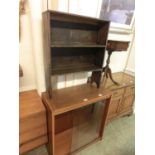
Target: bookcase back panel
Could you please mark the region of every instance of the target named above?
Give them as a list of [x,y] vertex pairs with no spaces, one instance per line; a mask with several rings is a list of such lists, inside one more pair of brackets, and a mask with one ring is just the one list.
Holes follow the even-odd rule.
[[109,28],[109,22],[105,22],[93,24],[81,23],[77,23],[69,21],[68,22],[64,21],[55,20],[51,20],[50,24],[51,28],[51,40],[52,44],[58,43],[57,44],[61,43],[64,44],[69,43],[69,44],[73,43],[92,44],[97,44],[106,45],[107,36],[107,32]]
[[74,47],[74,44],[97,44],[98,36],[98,31],[81,30],[77,29],[58,28],[52,28],[51,31],[51,44],[72,44]]
[[[103,56],[104,50],[105,49],[91,48],[52,48],[51,57],[52,55],[52,73],[55,74],[59,73],[60,71],[63,73],[77,72],[81,70],[80,69],[83,71],[96,70],[97,68],[100,69],[102,68],[103,59],[104,55]],[[101,56],[102,54],[102,58]]]

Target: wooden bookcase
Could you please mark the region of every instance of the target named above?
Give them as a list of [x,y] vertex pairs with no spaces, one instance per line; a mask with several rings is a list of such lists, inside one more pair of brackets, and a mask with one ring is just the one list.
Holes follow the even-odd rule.
[[44,44],[44,57],[45,71],[46,85],[46,89],[51,97],[52,92],[51,79],[52,74],[53,75],[63,74],[76,72],[91,71],[100,71],[100,75],[97,80],[99,81],[101,80],[101,76],[104,58],[110,22],[93,18],[64,13],[53,11],[47,11],[43,13],[43,20],[44,38],[43,36]]

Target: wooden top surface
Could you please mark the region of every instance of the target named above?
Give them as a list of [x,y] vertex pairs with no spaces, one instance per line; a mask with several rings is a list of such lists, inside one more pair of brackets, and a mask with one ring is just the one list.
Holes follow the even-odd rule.
[[120,84],[118,85],[113,84],[111,80],[108,78],[108,79],[105,84],[104,86],[102,83],[101,88],[103,90],[107,89],[109,90],[113,90],[128,86],[133,85],[135,83],[135,79],[134,76],[132,76],[128,74],[121,72],[116,72],[118,73],[114,73],[112,74],[115,81],[116,81]]
[[128,47],[129,47],[129,43],[131,42],[127,41],[122,41],[108,40],[107,46],[107,50],[116,51],[120,51],[118,52],[123,51],[127,51]]
[[[105,99],[111,96],[112,94],[110,90],[114,90],[120,88],[134,84],[134,77],[124,73],[116,73],[112,75],[114,75],[114,79],[121,84],[119,86],[115,85],[109,80],[108,79],[105,86],[101,85],[101,88],[99,89],[94,85],[87,84],[71,87],[57,90],[53,90],[52,95],[52,99],[49,99],[47,93],[43,93],[42,95],[44,103],[46,104],[48,108],[53,111],[54,115],[58,115],[58,114],[66,112],[92,103],[92,102],[96,102],[102,99]],[[86,101],[83,99],[87,99]],[[102,96],[99,95],[103,94],[102,95]]]
[[[88,16],[73,14],[75,13],[69,13],[63,12],[52,10],[48,10],[42,13],[44,13],[48,12],[48,14],[49,12],[52,18],[50,19],[60,19],[57,17],[65,18],[67,19],[68,17],[68,19],[72,18],[72,22],[76,21],[77,22],[82,22],[84,21],[82,20],[86,20],[85,22],[90,22],[92,24],[90,21],[97,22],[101,23],[99,22],[105,22],[110,23],[110,21],[109,20],[105,20],[101,19]],[[77,20],[81,20],[83,21],[79,21]]]
[[[93,103],[103,99],[103,100],[110,97],[112,94],[106,92],[102,92],[101,89],[97,89],[96,87],[92,86],[89,84],[83,84],[85,85],[76,86],[57,90],[53,90],[52,95],[52,99],[49,99],[47,93],[43,93],[43,101],[45,101],[45,105],[47,103],[48,108],[49,108],[53,111],[54,115],[58,115],[58,114],[73,110],[82,107],[80,106],[85,106]],[[103,94],[102,95],[102,96],[99,95]]]
[[41,98],[38,94],[36,90],[30,90],[32,91],[27,91],[19,93],[19,113],[20,119],[27,118],[27,117],[35,115],[42,112],[45,112],[45,108],[41,100]]

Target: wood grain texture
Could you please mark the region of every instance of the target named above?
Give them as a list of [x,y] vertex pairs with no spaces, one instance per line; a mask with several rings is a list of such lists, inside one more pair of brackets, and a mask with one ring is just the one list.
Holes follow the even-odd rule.
[[20,120],[31,116],[35,115],[39,113],[45,113],[45,108],[41,100],[41,99],[36,90],[30,90],[32,91],[27,91],[19,93],[19,112]]
[[113,75],[115,79],[119,82],[120,85],[114,85],[110,79],[108,80],[107,81],[104,87],[107,88],[113,92],[111,103],[109,108],[108,117],[108,121],[115,119],[124,115],[130,115],[133,111],[134,98],[135,94],[134,90],[135,88],[134,83],[135,85],[134,78],[134,77],[124,73],[114,73]]
[[[76,109],[80,107],[88,105],[103,99],[105,99],[111,96],[111,93],[106,91],[103,92],[101,89],[98,89],[94,86],[89,85],[91,84],[83,84],[85,85],[76,86],[62,89],[58,90],[53,90],[53,96],[51,100],[47,95],[47,93],[43,93],[42,95],[43,97],[43,101],[46,101],[44,102],[49,104],[47,106],[53,111],[54,115],[56,115],[72,110]],[[99,94],[102,94],[102,96],[99,96]],[[84,101],[84,99],[87,99],[87,101]]]
[[32,140],[28,143],[26,143],[20,146],[19,152],[20,154],[24,154],[24,153],[36,148],[47,143],[48,141],[48,140],[47,136],[42,136],[37,138],[33,140]]
[[[47,109],[48,115],[48,127],[49,139],[51,139],[48,144],[48,149],[50,153],[53,152],[53,154],[58,155],[65,154],[69,154],[80,149],[82,147],[84,147],[93,142],[102,138],[103,133],[105,126],[106,121],[111,97],[111,93],[107,91],[101,93],[96,87],[92,87],[88,84],[83,84],[85,85],[70,87],[72,88],[67,88],[53,91],[52,99],[49,98],[47,93],[42,94],[43,101],[48,110]],[[99,104],[97,107],[93,104]]]
[[46,111],[41,99],[36,90],[30,90],[32,91],[21,92],[19,95],[19,141],[20,147],[19,149],[21,154],[32,149],[36,147],[47,143],[47,128]]

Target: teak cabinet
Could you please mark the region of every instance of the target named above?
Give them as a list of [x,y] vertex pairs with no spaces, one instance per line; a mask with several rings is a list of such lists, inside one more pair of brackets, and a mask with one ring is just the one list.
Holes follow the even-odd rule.
[[100,76],[98,79],[99,82],[101,80],[101,76],[102,70],[108,35],[110,22],[94,18],[64,13],[53,11],[47,11],[43,13],[43,26],[44,34],[43,32],[44,48],[44,57],[45,71],[46,85],[46,89],[50,96],[52,96],[51,88],[52,90],[51,81],[51,76],[54,75],[70,73],[76,72],[91,71],[100,71]]
[[103,92],[95,87],[91,87],[89,84],[85,84],[79,86],[67,88],[59,90],[54,90],[52,99],[49,98],[47,93],[43,93],[42,98],[47,110],[48,118],[48,134],[49,140],[48,145],[49,155],[67,155],[73,153],[94,142],[102,139],[103,133],[105,126],[111,97],[111,93],[107,91]]
[[47,130],[46,110],[43,104],[39,95],[38,95],[36,90],[32,90],[30,91],[21,92],[19,95],[19,137],[19,153],[22,154],[44,144],[48,143]]

